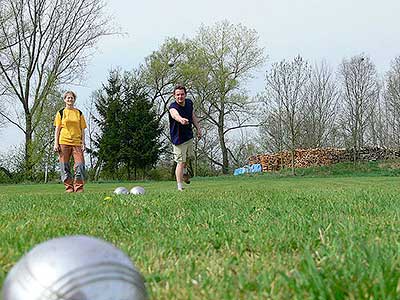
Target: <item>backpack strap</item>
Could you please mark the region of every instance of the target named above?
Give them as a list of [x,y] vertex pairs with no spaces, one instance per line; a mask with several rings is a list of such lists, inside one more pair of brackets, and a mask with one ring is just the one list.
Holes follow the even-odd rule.
[[[64,108],[63,107],[60,111],[59,109],[59,112],[62,120],[63,116]],[[81,117],[82,113],[78,108],[77,110],[79,111]]]

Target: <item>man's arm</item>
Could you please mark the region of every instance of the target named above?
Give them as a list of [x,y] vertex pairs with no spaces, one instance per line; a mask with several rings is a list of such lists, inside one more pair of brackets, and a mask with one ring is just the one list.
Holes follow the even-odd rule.
[[183,125],[185,125],[189,124],[189,120],[180,116],[179,112],[174,108],[171,108],[169,111],[172,118]]
[[193,110],[192,114],[192,118],[194,126],[196,127],[197,133],[198,138],[201,138],[202,134],[198,119]]

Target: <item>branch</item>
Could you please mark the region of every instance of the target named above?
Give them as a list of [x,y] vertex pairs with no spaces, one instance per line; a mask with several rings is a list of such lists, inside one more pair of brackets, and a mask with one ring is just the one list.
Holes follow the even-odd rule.
[[228,152],[234,160],[237,165],[239,165],[239,162],[236,158],[232,152],[228,147],[227,150]]
[[16,126],[24,133],[26,133],[26,131],[17,123],[7,115],[0,111],[0,115],[3,117],[9,122]]
[[205,152],[205,154],[207,158],[208,159],[215,164],[221,167],[223,167],[223,164],[217,161],[212,158]]
[[228,132],[232,130],[238,129],[241,128],[254,127],[258,127],[261,125],[259,124],[251,124],[247,125],[242,125],[234,127],[229,128],[227,129],[223,132],[224,134],[224,135]]

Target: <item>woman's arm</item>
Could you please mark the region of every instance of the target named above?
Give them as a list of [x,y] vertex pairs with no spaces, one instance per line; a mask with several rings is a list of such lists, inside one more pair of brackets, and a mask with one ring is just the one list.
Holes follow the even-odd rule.
[[86,150],[85,141],[85,128],[82,128],[82,141],[81,143],[82,147],[82,151],[85,151]]
[[61,126],[57,126],[55,127],[54,140],[54,148],[53,148],[55,152],[59,152],[60,151],[59,140],[61,128]]

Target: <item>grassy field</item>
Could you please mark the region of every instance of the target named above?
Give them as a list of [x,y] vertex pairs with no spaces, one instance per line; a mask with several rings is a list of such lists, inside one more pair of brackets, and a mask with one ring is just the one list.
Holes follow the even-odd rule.
[[[245,176],[241,177],[197,178],[184,192],[176,192],[174,182],[141,182],[148,194],[142,196],[113,196],[111,191],[118,186],[132,187],[134,183],[116,183],[88,184],[84,194],[65,195],[61,185],[24,185],[2,186],[0,194],[1,215],[0,222],[0,284],[4,281],[7,271],[34,245],[54,237],[76,234],[84,234],[99,237],[113,243],[127,253],[144,276],[150,299],[309,299],[400,299],[400,178],[392,176],[346,177],[337,176],[323,177],[303,177]],[[103,200],[107,196],[112,196],[111,200]]]

